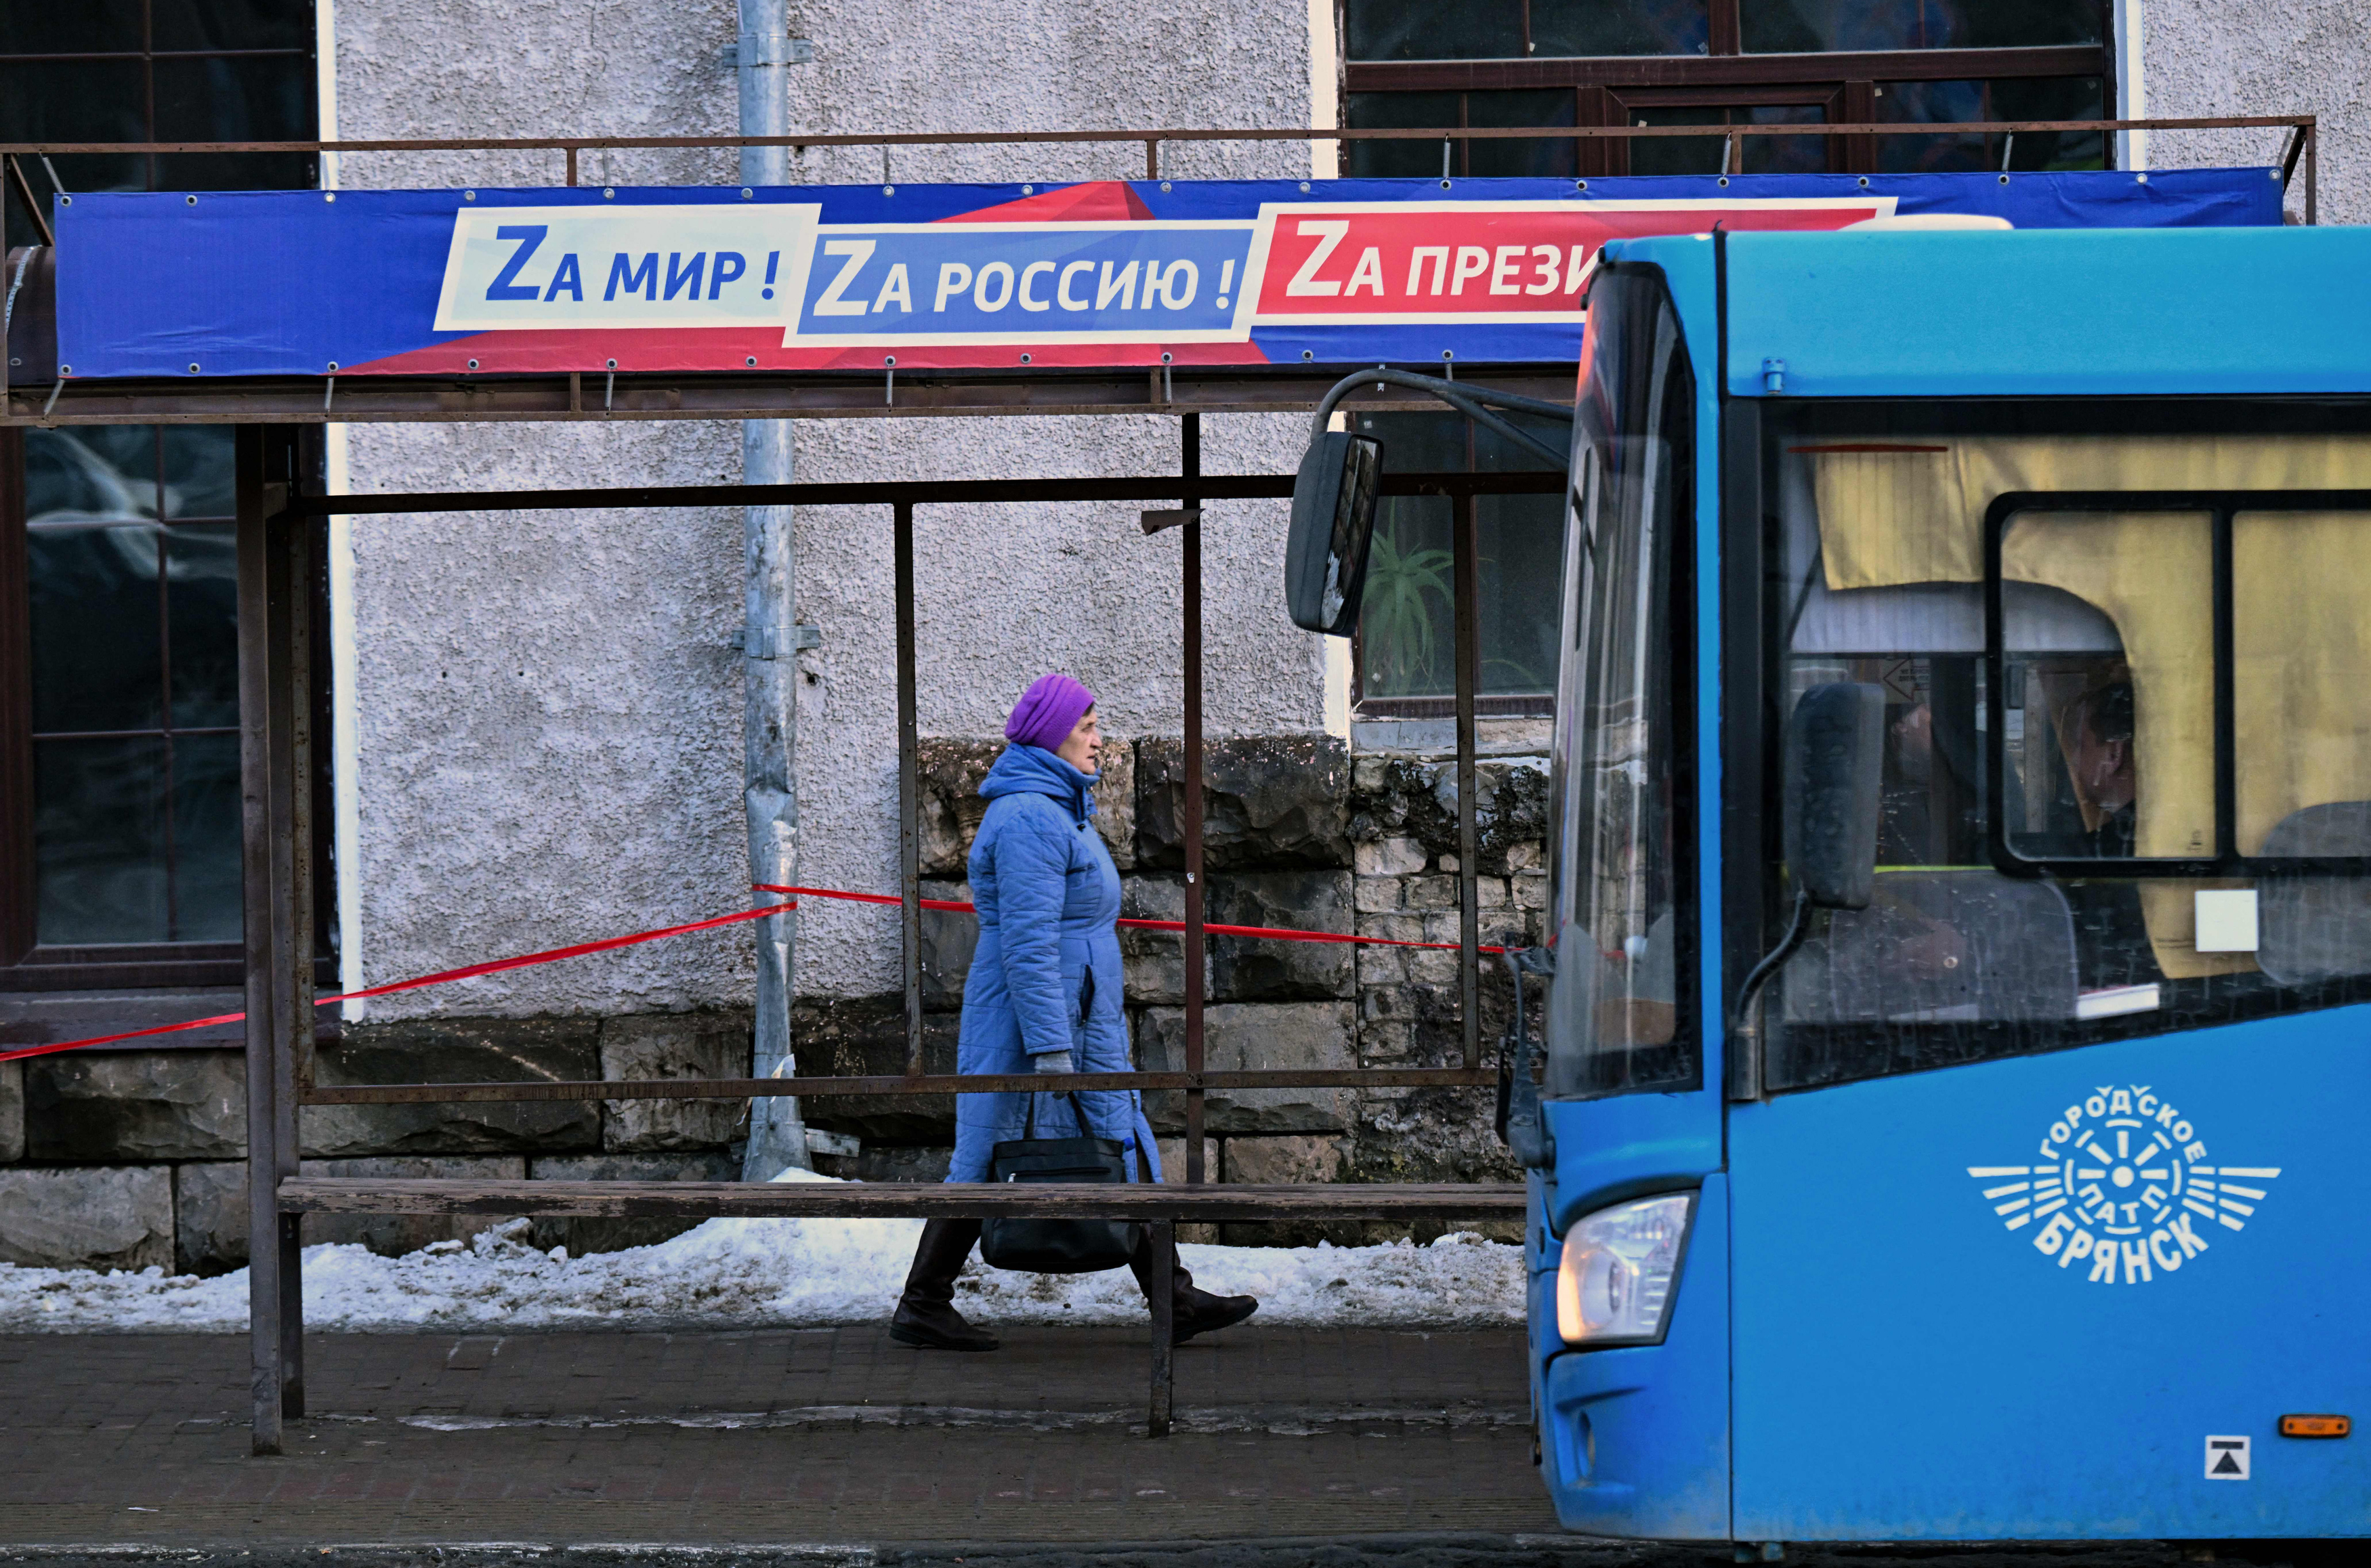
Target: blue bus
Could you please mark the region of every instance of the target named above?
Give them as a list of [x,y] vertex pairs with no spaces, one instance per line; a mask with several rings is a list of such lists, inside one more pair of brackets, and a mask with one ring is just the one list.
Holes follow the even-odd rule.
[[[1891,232],[1664,236],[1608,246],[1592,284],[1569,456],[1550,950],[1523,963],[1544,973],[1544,1071],[1516,1071],[1509,1140],[1528,1167],[1531,1379],[1543,1475],[1567,1528],[1618,1537],[1762,1542],[1937,1539],[2341,1538],[2371,1534],[2371,1454],[2351,1425],[2370,1403],[2371,1164],[2353,1151],[2371,1080],[2371,231],[2321,228]],[[1353,619],[1378,450],[1341,432],[1312,441],[1287,568],[1298,620],[1340,630]]]

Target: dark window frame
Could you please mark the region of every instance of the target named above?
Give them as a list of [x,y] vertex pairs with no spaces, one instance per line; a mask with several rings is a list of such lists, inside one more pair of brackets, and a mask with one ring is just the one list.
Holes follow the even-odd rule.
[[[1359,721],[1455,719],[1458,701],[1454,694],[1426,696],[1369,696],[1365,689],[1366,654],[1363,621],[1351,636],[1350,705],[1353,719]],[[1552,676],[1545,690],[1534,693],[1475,694],[1475,712],[1478,718],[1516,718],[1544,719],[1553,717],[1556,696]],[[1478,472],[1478,428],[1473,420],[1446,410],[1436,417],[1457,420],[1463,428],[1466,472]],[[1452,647],[1453,659],[1454,635],[1452,615]],[[1466,504],[1478,504],[1479,497]]]
[[[2117,98],[2115,17],[2111,0],[2098,0],[2100,42],[2089,44],[1799,53],[1746,53],[1741,45],[1738,0],[1710,0],[1709,52],[1705,54],[1371,61],[1348,58],[1347,0],[1335,0],[1339,94],[1337,122],[1347,126],[1352,94],[1458,92],[1460,126],[1467,123],[1466,92],[1569,88],[1574,94],[1574,125],[1584,127],[1625,126],[1632,108],[1668,105],[1662,94],[1679,92],[1708,107],[1821,102],[1835,123],[1876,123],[1883,85],[1893,82],[2091,78],[2100,81],[2102,108],[2111,113]],[[1631,141],[1625,137],[1574,138],[1578,176],[1606,179],[1629,173]],[[1876,173],[1879,136],[1825,137],[1832,172]],[[1466,175],[1471,160],[1471,140],[1458,140],[1453,174]],[[2114,139],[2106,138],[2102,166],[2114,168]],[[1522,6],[1525,44],[1530,42],[1530,6]],[[1348,144],[1336,142],[1337,156],[1347,163]],[[1921,133],[1907,121],[1903,135]]]
[[[1787,584],[1770,574],[1768,562],[1781,558],[1776,497],[1778,449],[1788,442],[1866,432],[1872,418],[1890,420],[1889,434],[1950,436],[2040,431],[2102,434],[2361,434],[2371,431],[2371,398],[2358,395],[2273,394],[2201,397],[2053,398],[1734,398],[1721,394],[1726,464],[1721,528],[1725,571],[1719,743],[1723,758],[1722,995],[1729,997],[1786,925],[1777,813],[1764,810],[1766,782],[1779,777]],[[2222,999],[2210,1017],[2178,1007],[2050,1024],[1799,1025],[1824,1059],[1781,1065],[1788,1048],[1774,1038],[1759,1038],[1729,1063],[1729,1098],[1741,1100],[1817,1091],[1876,1078],[2227,1027],[2254,1020],[2285,1018],[2371,1001],[2371,975],[2319,982]],[[2135,861],[2084,861],[2081,875],[2135,879]],[[2284,859],[2250,874],[2292,874],[2300,863]],[[1998,687],[1998,671],[1987,669],[1987,703]],[[2356,492],[2311,492],[2320,500]],[[2334,875],[2344,861],[2318,869]]]
[[[244,944],[236,941],[42,945],[37,941],[36,857],[33,838],[34,750],[31,709],[31,640],[24,434],[21,430],[0,431],[0,992],[235,986],[244,978]],[[317,61],[318,27],[307,21],[302,47],[158,49],[154,0],[139,0],[140,47],[121,50],[0,51],[0,65],[136,63],[140,66],[142,138],[159,142],[157,66],[222,61]],[[316,746],[317,951],[324,956],[323,980],[333,985],[333,885],[330,747]],[[330,733],[326,560],[314,582],[314,721],[318,736]],[[39,160],[18,160],[0,201],[18,204],[21,190],[34,190],[46,172]],[[318,121],[318,75],[308,65],[302,78],[310,117]],[[145,187],[157,190],[166,154],[142,157]],[[318,431],[306,436],[308,467],[318,476],[321,453]],[[12,221],[7,229],[18,243],[38,238],[31,226]],[[75,161],[68,156],[59,173],[72,182]],[[222,519],[175,518],[174,525],[226,522]],[[319,161],[312,158],[308,179],[318,184]]]
[[[0,992],[235,986],[244,978],[244,948],[241,942],[174,942],[43,945],[37,941],[30,613],[24,432],[0,429]],[[316,950],[323,961],[320,982],[335,985],[333,925],[335,907],[331,750],[316,745],[314,779]],[[312,725],[318,737],[331,733],[327,552],[317,550],[312,598]],[[304,464],[318,484],[321,467],[320,432],[309,428],[300,438]]]
[[21,519],[25,516],[23,430],[0,428],[0,964],[18,965],[33,947],[35,896],[32,821],[33,778],[31,736],[29,539]]
[[[165,781],[158,798],[163,827],[167,934],[160,942],[136,944],[102,944],[111,953],[131,946],[160,957],[173,957],[203,947],[237,951],[238,943],[186,940],[174,933],[180,915],[176,876],[179,866],[176,743],[185,738],[237,736],[238,725],[184,725],[175,722],[172,615],[168,554],[173,529],[205,529],[226,540],[236,528],[236,517],[226,514],[171,515],[167,498],[165,426],[150,426],[148,469],[153,480],[157,582],[158,700],[156,723],[98,731],[43,731],[35,714],[29,736],[37,748],[41,743],[118,739],[156,740],[163,744]],[[42,525],[40,531],[77,531],[111,525]],[[76,954],[93,944],[52,944],[46,951]],[[18,530],[29,538],[36,527],[28,517],[19,522]],[[17,452],[21,459],[26,449],[20,441]]]
[[[2016,491],[2000,494],[1988,507],[1984,525],[1986,706],[1989,728],[1984,764],[1988,775],[1985,836],[1993,869],[2009,877],[2172,878],[2184,880],[2315,875],[2371,876],[2371,857],[2267,857],[2244,855],[2238,849],[2232,521],[2238,512],[2371,512],[2371,490],[2202,490]],[[2006,533],[2019,513],[2209,514],[2211,521],[2211,635],[2215,854],[2205,857],[2059,858],[2022,856],[2007,840],[2006,718],[2007,705],[2002,559]]]
[[[307,42],[302,47],[159,49],[155,46],[155,0],[139,0],[141,47],[111,51],[0,51],[0,66],[137,63],[141,79],[141,140],[151,143],[172,140],[158,133],[157,65],[160,62],[177,64],[226,61],[301,60],[317,63],[318,48],[318,16],[307,30]],[[12,159],[13,169],[0,183],[0,208],[18,205],[22,194],[35,191],[40,176],[57,179],[37,159],[29,161]],[[145,190],[172,189],[159,184],[160,158],[173,156],[150,153],[142,156]],[[319,111],[318,70],[307,70],[305,81],[313,133],[317,133]],[[7,227],[15,245],[34,235],[30,225],[19,227],[12,216]],[[318,155],[309,158],[310,179],[318,186],[320,162]],[[77,156],[58,155],[65,160],[64,177],[72,179]]]

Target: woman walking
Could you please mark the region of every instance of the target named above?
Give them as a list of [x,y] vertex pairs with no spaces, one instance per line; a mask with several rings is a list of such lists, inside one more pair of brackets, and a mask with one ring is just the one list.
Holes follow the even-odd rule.
[[[978,920],[978,937],[962,1008],[956,1066],[963,1075],[1130,1071],[1116,927],[1121,890],[1116,868],[1091,821],[1100,735],[1093,692],[1067,674],[1049,674],[1033,683],[1012,711],[1004,731],[1009,743],[979,790],[990,801],[969,857],[968,872]],[[890,1328],[894,1341],[921,1347],[970,1351],[996,1350],[997,1339],[969,1324],[952,1305],[954,1281],[983,1229],[977,1218],[929,1220]],[[1159,1157],[1138,1095],[1128,1091],[1077,1091],[1039,1121],[1068,1123],[1074,1112],[1087,1134],[1127,1145],[1128,1179],[1160,1181]],[[948,1182],[986,1182],[995,1143],[1024,1137],[1031,1096],[1016,1093],[959,1094],[955,1149]],[[1195,1288],[1186,1270],[1174,1274],[1174,1342],[1243,1321],[1258,1307],[1251,1297],[1219,1297]],[[1130,1262],[1139,1286],[1150,1292],[1154,1262],[1149,1229]]]

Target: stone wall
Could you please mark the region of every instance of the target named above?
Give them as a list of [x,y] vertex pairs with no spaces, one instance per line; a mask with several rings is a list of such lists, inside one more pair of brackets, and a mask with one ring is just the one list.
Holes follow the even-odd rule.
[[[38,1057],[0,1066],[0,1262],[216,1274],[242,1264],[248,1256],[244,1055],[229,1050],[156,1050]],[[738,1101],[613,1102],[307,1107],[301,1115],[302,1168],[307,1174],[399,1178],[735,1180],[740,1169],[732,1140],[743,1111]],[[739,1076],[748,1070],[750,1025],[746,1013],[700,1012],[606,1018],[413,1021],[357,1028],[318,1050],[316,1070],[321,1083]],[[396,1254],[487,1228],[485,1218],[310,1216],[305,1221],[306,1242],[345,1241]],[[537,1243],[580,1251],[641,1244],[688,1229],[688,1221],[538,1220]]]
[[[183,1049],[69,1055],[0,1065],[0,1262],[216,1274],[246,1261],[244,1062],[236,1050]],[[1206,753],[1209,917],[1215,924],[1288,927],[1451,944],[1458,940],[1454,762],[1412,756],[1350,756],[1338,741],[1294,735],[1213,741]],[[744,1107],[730,1101],[307,1107],[301,1124],[305,1170],[324,1175],[552,1180],[733,1180],[738,1173]],[[1216,937],[1206,953],[1206,1061],[1219,1068],[1443,1066],[1460,1060],[1455,952]],[[750,1062],[749,1013],[723,1008],[690,1011],[426,1019],[350,1024],[317,1049],[318,1080],[337,1083],[739,1077]],[[1486,1090],[1280,1090],[1209,1095],[1206,1107],[1211,1178],[1234,1182],[1507,1180],[1515,1174],[1492,1131]],[[1180,744],[1167,737],[1106,744],[1096,824],[1121,870],[1126,914],[1173,919],[1183,915]],[[1486,758],[1479,770],[1482,940],[1540,936],[1546,777],[1537,758]],[[873,1181],[940,1180],[952,1152],[952,1097],[808,1100],[809,1124],[856,1152],[815,1157],[824,1171]],[[985,806],[975,792],[1001,743],[942,738],[923,743],[925,895],[967,899],[964,863]],[[792,1026],[803,1071],[820,1076],[900,1073],[907,1044],[899,994],[851,996],[802,995]],[[1182,1067],[1185,976],[1176,936],[1129,930],[1121,940],[1136,1064],[1151,1071]],[[923,927],[926,1066],[951,1072],[974,926],[968,915],[929,912]],[[484,1228],[489,1220],[401,1216],[307,1216],[306,1237],[397,1253]],[[580,1252],[662,1240],[688,1221],[541,1219],[536,1242]],[[1364,1240],[1374,1227],[1228,1227],[1232,1241]],[[1148,1104],[1174,1180],[1182,1172],[1183,1097],[1164,1093]],[[1485,1049],[1506,1029],[1507,986],[1494,964],[1484,969]]]

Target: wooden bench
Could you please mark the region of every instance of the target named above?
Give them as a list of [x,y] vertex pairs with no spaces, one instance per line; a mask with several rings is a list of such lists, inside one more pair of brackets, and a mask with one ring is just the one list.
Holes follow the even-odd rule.
[[615,1217],[1061,1217],[1215,1223],[1308,1219],[1521,1218],[1527,1191],[1521,1184],[1275,1184],[900,1183],[509,1181],[291,1177],[278,1184],[282,1213],[515,1215]]
[[281,1214],[415,1214],[627,1217],[854,1218],[1007,1217],[1116,1218],[1151,1225],[1158,1272],[1151,1298],[1151,1360],[1148,1435],[1164,1436],[1171,1426],[1173,1304],[1168,1286],[1175,1224],[1298,1220],[1520,1219],[1526,1210],[1526,1188],[1520,1184],[1276,1184],[904,1183],[500,1181],[298,1177],[280,1180],[277,1203]]

